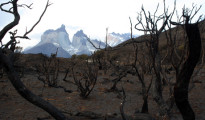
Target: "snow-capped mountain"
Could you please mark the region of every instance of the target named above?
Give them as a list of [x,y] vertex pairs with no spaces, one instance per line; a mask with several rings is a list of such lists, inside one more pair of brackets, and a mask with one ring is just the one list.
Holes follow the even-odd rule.
[[[109,33],[107,37],[107,42],[109,46],[113,47],[131,38],[131,37],[130,33],[126,33],[122,34],[113,32],[111,33]],[[136,37],[138,36],[134,36],[132,37]]]
[[[58,47],[58,57],[69,57],[74,54],[80,55],[81,54],[86,54],[90,55],[92,52],[96,50],[96,48],[87,40],[89,39],[85,33],[81,30],[78,31],[73,35],[72,42],[71,41],[69,38],[69,34],[67,32],[65,28],[65,25],[61,25],[61,27],[55,30],[49,29],[51,30],[46,30],[41,37],[41,41],[35,46],[29,49],[27,49],[22,53],[41,53],[45,54],[49,56],[52,54],[50,53],[55,53]],[[109,46],[115,46],[125,41],[126,40],[130,39],[130,34],[126,33],[124,34],[114,33],[115,32],[108,34],[108,42]],[[90,39],[93,44],[97,47],[104,48],[106,44],[96,39],[92,40],[93,39]]]
[[[91,52],[94,52],[96,50],[92,44],[88,41],[89,38],[87,36],[83,31],[84,30],[79,30],[81,31],[77,31],[76,35],[75,33],[73,37],[72,45],[74,49],[74,54],[80,55],[81,54],[91,54]],[[92,43],[97,47],[99,47],[100,44],[101,48],[104,48],[105,47],[105,43],[101,42],[97,40],[91,40]]]
[[50,53],[56,53],[57,48],[59,48],[57,57],[64,57],[66,58],[72,56],[65,50],[68,49],[70,45],[71,47],[71,43],[69,39],[69,35],[66,31],[65,29],[65,25],[61,25],[61,27],[55,30],[50,29],[50,30],[45,31],[41,37],[41,41],[35,46],[29,49],[23,51],[25,52],[22,53],[35,53],[33,54],[41,53],[45,54],[49,56],[52,54]]
[[71,44],[70,40],[69,39],[69,35],[66,30],[65,27],[65,25],[61,25],[61,27],[55,30],[49,30],[45,31],[43,35],[41,36],[41,40],[38,45],[41,45],[47,43],[52,43],[57,47],[61,47],[65,50],[68,49]]

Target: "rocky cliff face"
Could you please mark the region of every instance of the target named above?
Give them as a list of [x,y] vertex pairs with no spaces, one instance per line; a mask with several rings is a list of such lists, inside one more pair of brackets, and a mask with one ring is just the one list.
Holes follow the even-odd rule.
[[29,49],[24,51],[24,53],[35,53],[33,54],[41,53],[45,54],[49,56],[52,54],[50,53],[56,53],[57,47],[58,49],[58,53],[57,57],[63,57],[67,58],[71,56],[66,50],[71,46],[71,43],[69,39],[69,34],[66,32],[65,25],[61,25],[61,27],[55,30],[50,29],[50,30],[45,31],[43,35],[41,37],[41,41],[35,46]]
[[[88,54],[88,55],[92,53],[90,52],[94,52],[96,50],[93,46],[88,40],[89,39],[86,34],[84,34],[83,30],[81,30],[77,32],[73,37],[73,39],[72,44],[73,48],[77,50],[78,51],[74,53],[78,55],[83,54]],[[101,47],[104,48],[105,46],[105,44],[100,42],[101,41],[95,40],[91,40],[91,41],[97,48],[101,43]]]
[[[69,57],[74,54],[80,55],[81,54],[86,54],[90,55],[92,52],[96,50],[93,46],[88,40],[89,39],[85,33],[81,30],[77,31],[74,35],[71,43],[69,36],[65,28],[65,25],[61,25],[61,27],[55,30],[50,29],[50,30],[45,31],[41,37],[41,41],[35,46],[31,48],[24,51],[24,53],[42,53],[48,55],[49,57],[51,53],[55,53],[58,47],[58,56],[63,57]],[[108,42],[109,46],[115,46],[123,42],[128,39],[130,39],[130,34],[122,34],[114,33],[115,32],[108,34]],[[103,48],[105,47],[105,43],[95,39],[96,40],[91,40],[93,44],[97,47]]]
[[83,46],[86,46],[87,38],[88,40],[87,34],[86,36],[83,32],[83,30],[78,31],[75,35],[74,33],[72,44],[72,45],[74,48],[78,49]]
[[71,44],[70,40],[69,39],[69,35],[65,29],[65,25],[62,25],[61,27],[55,30],[49,30],[45,31],[43,35],[41,36],[41,40],[39,44],[36,46],[41,45],[47,43],[51,43],[55,45],[56,47],[60,47],[64,49],[65,50],[69,49],[69,47]]

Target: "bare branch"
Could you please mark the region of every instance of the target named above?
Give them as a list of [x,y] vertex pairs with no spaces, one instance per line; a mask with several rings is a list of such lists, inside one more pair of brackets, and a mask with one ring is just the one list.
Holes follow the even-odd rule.
[[[189,11],[187,7],[186,9],[184,5],[182,15],[181,17],[184,17],[185,19],[185,24],[191,23],[191,21],[199,11],[201,9],[202,5],[199,6],[199,8],[195,7],[197,6],[193,4],[192,7],[191,11],[190,9]],[[170,20],[170,22],[172,25],[184,25],[184,23],[181,24],[181,22],[180,21],[176,22],[174,22]],[[200,15],[197,21],[197,23],[201,20],[202,16],[203,15]],[[193,16],[192,14],[193,12]],[[184,22],[183,20],[182,23],[183,21]]]
[[169,20],[170,15],[168,16],[166,16],[166,20],[164,22],[162,26],[157,32],[157,34],[161,34],[161,33],[164,29],[167,24],[168,18]]
[[107,49],[108,45],[108,28],[106,28],[106,42],[105,40],[106,44],[105,51]]
[[13,12],[9,11],[11,12],[8,12],[14,15],[14,20],[3,28],[0,32],[0,42],[1,42],[7,32],[19,23],[20,17],[20,16],[18,12],[17,5],[18,0],[14,0],[5,4],[7,4],[12,3],[13,8]]
[[32,32],[34,28],[38,25],[45,13],[47,9],[50,5],[53,5],[48,1],[50,0],[48,0],[44,10],[39,19],[32,27],[29,31],[25,31],[27,32],[23,35],[24,36],[19,38],[21,38],[30,39],[26,36],[31,32]]
[[133,39],[132,34],[132,22],[130,17],[129,16],[130,22],[131,27],[130,25],[131,34],[131,41]]
[[[201,9],[202,5],[200,5],[200,7],[198,9],[196,8],[194,13],[190,19],[191,21],[193,19],[196,14],[197,14],[200,9]],[[193,10],[195,7],[196,6],[193,6]],[[191,15],[191,14],[190,13],[190,15]]]
[[22,4],[17,6],[20,7],[26,7],[30,9],[33,9],[30,7],[34,4],[32,2],[30,5]]
[[[159,7],[159,2],[157,6],[157,7],[154,13],[153,21],[155,21],[156,15],[157,12]],[[151,17],[150,16],[150,18],[151,18]],[[159,18],[159,17],[158,16],[158,18]]]
[[12,13],[12,11],[11,10],[7,10],[3,9],[3,6],[8,4],[12,4],[12,1],[8,1],[10,2],[3,3],[0,5],[0,9],[5,12],[13,14]]
[[101,50],[100,46],[98,47],[96,47],[92,41],[91,42],[90,38],[87,38],[88,42],[96,49]]

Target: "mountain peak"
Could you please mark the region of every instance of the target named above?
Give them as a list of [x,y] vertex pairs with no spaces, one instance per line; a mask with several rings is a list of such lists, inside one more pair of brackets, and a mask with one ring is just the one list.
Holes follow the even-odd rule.
[[65,28],[65,25],[63,24],[62,23],[61,28]]
[[64,23],[63,25],[62,23],[61,27],[56,30],[56,31],[61,32],[65,32],[66,31]]
[[78,31],[77,32],[74,36],[82,37],[86,36],[83,31],[82,29]]
[[55,30],[51,29],[45,31],[44,34],[49,34],[56,31],[57,32],[66,32],[67,34],[65,27],[64,23],[63,25],[62,23],[61,27]]

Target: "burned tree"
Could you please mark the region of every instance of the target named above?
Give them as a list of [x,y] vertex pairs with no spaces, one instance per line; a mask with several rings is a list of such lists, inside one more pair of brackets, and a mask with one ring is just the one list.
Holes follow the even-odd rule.
[[56,57],[57,55],[57,51],[56,54],[52,54],[51,57],[49,57],[45,55],[43,55],[43,62],[39,65],[36,66],[38,73],[39,74],[38,79],[44,83],[44,88],[45,86],[45,85],[56,87],[57,87],[58,83],[59,67],[59,61]]
[[[151,77],[150,82],[148,86],[148,88],[146,88],[145,79],[144,75],[150,72],[150,69],[146,69],[150,67],[150,63],[149,62],[151,61],[146,61],[146,59],[150,59],[150,55],[146,56],[144,52],[145,52],[144,48],[144,44],[143,43],[145,42],[139,42],[135,43],[134,38],[132,36],[132,27],[133,29],[131,18],[128,19],[130,19],[130,23],[131,27],[130,26],[131,32],[131,41],[133,48],[133,57],[134,55],[132,62],[130,66],[134,69],[134,72],[131,74],[136,75],[142,86],[142,91],[143,101],[144,101],[142,106],[141,113],[148,113],[149,109],[148,111],[148,97],[149,91],[151,87],[152,83],[152,80],[153,76]],[[142,50],[139,50],[140,49]]]
[[72,93],[71,92],[73,91],[66,89],[67,88],[61,85],[59,85],[59,78],[58,80],[59,74],[59,68],[60,70],[59,65],[60,63],[58,58],[56,57],[58,52],[58,48],[55,54],[52,53],[50,57],[45,55],[41,56],[43,57],[43,62],[41,64],[37,65],[36,64],[36,68],[38,73],[38,80],[42,81],[44,85],[42,89],[42,93],[44,89],[47,86],[55,88],[60,88],[64,90],[64,92]]
[[94,62],[98,63],[99,69],[100,70],[104,69],[103,68],[103,65],[105,57],[105,52],[102,50],[100,50],[93,53],[95,54],[91,55],[94,57],[92,57]]
[[[70,83],[76,86],[77,88],[80,92],[80,97],[85,98],[87,98],[93,90],[96,84],[98,75],[98,69],[94,63],[89,63],[88,58],[87,60],[83,59],[79,59],[77,56],[73,56],[71,59],[70,63],[70,67],[68,68],[64,78],[63,80],[66,82]],[[70,74],[71,74],[73,80],[67,79],[69,73]]]
[[[163,30],[165,29],[169,16],[165,16],[165,13],[159,16],[156,16],[156,14],[158,10],[159,5],[158,5],[156,10],[152,16],[150,12],[146,13],[146,12],[143,6],[142,5],[142,10],[139,14],[137,19],[138,21],[139,22],[135,25],[135,29],[139,30],[140,31],[147,31],[149,35],[148,39],[142,42],[146,42],[146,45],[149,52],[148,52],[150,56],[152,72],[154,76],[153,83],[153,97],[155,101],[158,105],[159,106],[159,110],[160,116],[165,117],[169,116],[168,115],[168,107],[164,99],[163,100],[162,90],[162,86],[161,63],[161,54],[159,50],[159,38]],[[158,22],[163,20],[162,26],[158,29]],[[145,23],[143,23],[142,19],[146,20],[145,21]],[[138,75],[141,80],[142,81],[141,77]],[[141,25],[141,28],[138,26]]]
[[[20,19],[20,15],[18,11],[18,7],[22,7],[23,6],[29,8],[30,8],[32,4],[30,5],[20,5],[18,4],[18,0],[11,0],[11,1],[0,4],[0,7],[1,11],[11,14],[14,16],[14,20],[4,27],[0,32],[0,40],[1,44],[0,53],[0,66],[3,67],[8,76],[9,79],[14,87],[20,95],[33,104],[41,108],[47,112],[56,119],[61,120],[65,120],[66,118],[58,109],[46,101],[32,93],[31,91],[27,89],[25,85],[23,84],[13,66],[12,56],[13,56],[16,44],[16,39],[20,38],[25,39],[29,39],[29,37],[27,36],[38,24],[49,6],[51,5],[48,0],[45,8],[39,19],[33,26],[30,30],[26,31],[24,35],[22,36],[17,36],[17,30],[16,30],[13,32],[11,32],[10,30],[15,27],[19,23]],[[11,34],[11,40],[4,45],[2,43],[3,39],[5,36],[8,31],[9,33],[9,30]],[[3,8],[7,5],[11,5],[11,8],[7,9]]]
[[[171,24],[178,25],[182,25],[185,29],[188,40],[188,47],[187,56],[185,60],[181,66],[180,67],[179,71],[176,75],[176,83],[174,87],[174,92],[175,102],[178,108],[182,115],[184,120],[193,120],[195,119],[195,115],[194,112],[191,107],[188,98],[188,90],[191,77],[196,66],[200,58],[201,50],[201,39],[199,30],[198,25],[199,21],[201,17],[200,17],[196,23],[192,24],[191,23],[192,18],[193,18],[200,8],[198,9],[194,7],[189,11],[186,11],[184,7],[183,12],[182,18],[183,16],[185,19],[184,24],[174,23],[176,22],[171,22]],[[193,10],[195,10],[194,14],[192,14]]]
[[[194,70],[195,66],[196,66],[198,61],[200,57],[201,47],[201,40],[199,31],[198,27],[198,23],[193,24],[189,24],[188,22],[185,23],[186,32],[188,37],[189,45],[189,54],[188,58],[183,65],[182,68],[177,76],[177,79],[176,84],[174,88],[174,95],[176,104],[180,111],[182,115],[185,120],[191,120],[195,119],[195,116],[193,111],[189,103],[188,98],[188,90],[190,79]],[[189,16],[186,16],[187,21]]]
[[[181,16],[185,18],[184,24],[181,24],[181,21],[176,22],[172,22],[172,18],[175,12],[175,7],[172,13],[168,14],[166,8],[164,0],[164,13],[160,16],[156,16],[157,8],[153,16],[150,12],[146,13],[146,12],[142,6],[142,11],[138,17],[138,22],[135,27],[137,30],[144,31],[148,32],[148,38],[141,41],[132,41],[135,42],[145,42],[147,46],[149,53],[151,57],[152,65],[152,73],[154,74],[153,91],[153,97],[155,101],[159,107],[160,119],[169,118],[169,114],[172,107],[174,103],[174,99],[175,97],[175,102],[182,115],[184,119],[188,120],[195,119],[194,112],[189,104],[188,97],[188,90],[190,79],[196,65],[199,60],[201,52],[201,40],[198,25],[199,19],[195,24],[190,24],[191,19],[195,16],[199,9],[197,9],[192,16],[194,6],[191,11],[187,11],[183,10],[183,15]],[[175,32],[175,35],[172,35],[171,25],[177,25],[183,26],[188,40],[184,39],[182,51],[177,50],[176,47],[180,46],[176,46],[177,32]],[[174,87],[170,85],[170,77],[168,80],[167,76],[168,72],[166,73],[167,68],[165,64],[171,64],[175,70],[176,76],[176,83]],[[162,44],[162,41],[160,41],[160,37],[164,29],[166,36],[169,36],[167,40],[166,50],[166,54],[162,53],[160,43]],[[167,82],[170,88],[170,97],[168,100],[169,102],[165,101],[162,94],[164,81]],[[161,19],[163,25],[158,30],[158,23]],[[144,16],[145,23],[143,23],[142,19]],[[166,30],[166,26],[168,26],[168,30]],[[174,29],[178,30],[178,26]],[[141,25],[141,28],[138,26]],[[176,1],[175,4],[176,7]]]

